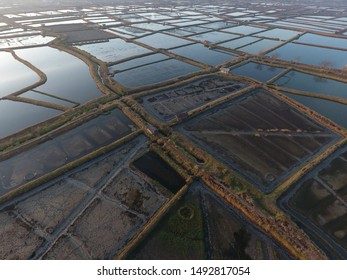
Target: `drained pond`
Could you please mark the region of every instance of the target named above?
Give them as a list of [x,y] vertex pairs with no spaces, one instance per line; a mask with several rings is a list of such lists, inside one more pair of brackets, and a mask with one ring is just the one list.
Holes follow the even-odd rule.
[[107,114],[99,116],[79,126],[52,139],[30,148],[10,158],[0,162],[1,177],[0,194],[1,195],[23,184],[59,168],[92,152],[103,146],[107,145],[128,134],[134,129],[134,124],[118,109],[116,109]]

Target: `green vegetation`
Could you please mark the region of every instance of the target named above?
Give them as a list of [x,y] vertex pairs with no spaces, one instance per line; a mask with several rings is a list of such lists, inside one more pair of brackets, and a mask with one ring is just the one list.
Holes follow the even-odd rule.
[[[202,259],[206,258],[206,253],[203,224],[203,218],[202,211],[199,205],[191,202],[183,202],[183,203],[171,210],[167,218],[163,220],[162,224],[158,227],[158,233],[157,237],[158,243],[161,248],[170,252],[169,254],[175,256],[179,259]],[[180,214],[182,208],[190,209],[193,214],[191,219],[183,218]]]

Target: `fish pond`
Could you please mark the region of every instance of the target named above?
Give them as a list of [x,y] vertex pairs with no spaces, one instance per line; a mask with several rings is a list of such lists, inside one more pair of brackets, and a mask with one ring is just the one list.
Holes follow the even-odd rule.
[[331,96],[347,99],[347,84],[345,83],[330,79],[312,75],[297,71],[292,70],[281,77],[275,81],[273,83],[279,86],[291,89],[305,91]]
[[294,42],[297,42],[309,44],[313,44],[317,45],[324,46],[339,48],[343,48],[347,49],[347,39],[343,38],[331,37],[314,34],[307,33],[302,36],[297,40]]
[[209,65],[214,66],[223,63],[232,59],[236,57],[236,56],[218,51],[212,50],[206,47],[201,44],[195,44],[187,46],[173,49],[169,50],[170,52],[180,56],[200,62]]
[[347,105],[346,105],[328,100],[299,95],[297,95],[286,93],[282,93],[295,100],[309,108],[319,113],[329,119],[333,121],[337,124],[347,129],[347,117],[346,119],[347,111]]
[[281,73],[281,72],[285,70],[282,68],[278,68],[258,63],[253,62],[249,62],[239,67],[235,68],[230,71],[231,74],[243,76],[252,78],[257,80],[261,82],[265,82],[271,79]]
[[35,90],[52,95],[74,101],[80,103],[84,103],[92,99],[102,96],[102,94],[97,87],[95,82],[90,75],[88,66],[84,62],[73,56],[57,49],[45,46],[46,47],[42,47],[16,50],[16,54],[20,57],[28,61],[46,74],[47,80],[44,84],[34,89]]
[[152,52],[145,48],[135,44],[126,42],[121,39],[112,39],[106,42],[76,46],[75,47],[81,50],[85,51],[98,59],[105,62],[112,62],[124,59],[130,57],[139,55]]
[[346,158],[347,152],[347,147],[345,145],[321,163],[315,169],[310,172],[294,186],[285,193],[280,199],[280,204],[303,228],[308,233],[314,236],[314,240],[325,241],[320,243],[327,252],[331,258],[341,258],[345,259],[347,255],[347,189],[347,162]]
[[202,69],[184,62],[173,59],[166,60],[157,62],[139,67],[129,70],[118,73],[112,79],[117,82],[126,87],[131,88],[153,84],[161,82],[188,74],[200,71]]
[[185,180],[181,177],[177,171],[176,171],[167,163],[156,153],[152,151],[149,151],[133,162],[134,167],[142,172],[152,179],[158,182],[163,186],[167,188],[171,193],[177,193],[180,189],[185,183]]
[[113,73],[126,70],[153,63],[169,59],[171,58],[161,53],[155,53],[157,54],[153,54],[147,55],[142,57],[129,60],[125,62],[119,63],[113,65],[108,68],[110,73]]
[[187,40],[168,35],[159,33],[149,35],[136,40],[137,41],[139,42],[155,48],[164,48],[164,49],[176,47],[186,45],[192,43],[192,42]]
[[0,52],[0,59],[2,67],[0,69],[0,98],[15,92],[33,84],[39,81],[40,77],[32,70],[28,67],[14,58],[11,53],[7,52]]
[[324,67],[342,69],[347,63],[347,51],[338,50],[334,49],[329,49],[321,47],[310,46],[299,44],[289,43],[267,54],[268,56],[290,61]]
[[1,113],[0,122],[0,138],[6,137],[21,130],[34,125],[38,123],[42,122],[50,118],[58,115],[63,112],[56,110],[52,109],[34,105],[26,103],[13,101],[9,100],[0,100],[0,115]]

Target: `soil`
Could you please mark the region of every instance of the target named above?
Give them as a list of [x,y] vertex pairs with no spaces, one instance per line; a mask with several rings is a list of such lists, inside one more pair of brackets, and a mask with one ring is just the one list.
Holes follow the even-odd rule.
[[256,90],[247,96],[228,103],[188,121],[179,126],[179,130],[229,166],[237,170],[257,184],[261,190],[268,192],[274,189],[282,179],[289,175],[303,159],[312,156],[322,147],[337,137],[333,133],[282,101],[263,90]]

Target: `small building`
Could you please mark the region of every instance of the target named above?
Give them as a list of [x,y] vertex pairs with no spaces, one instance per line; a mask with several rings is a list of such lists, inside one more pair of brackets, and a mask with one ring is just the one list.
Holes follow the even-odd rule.
[[188,118],[188,113],[187,112],[183,112],[181,113],[180,113],[175,116],[177,121],[181,121],[187,118]]
[[226,67],[221,67],[220,70],[222,73],[229,73],[230,69]]
[[148,124],[146,129],[149,134],[153,135],[157,135],[158,131],[158,129],[152,125],[150,124]]

